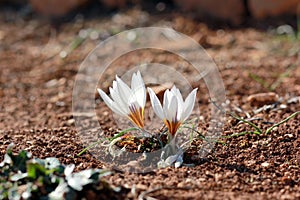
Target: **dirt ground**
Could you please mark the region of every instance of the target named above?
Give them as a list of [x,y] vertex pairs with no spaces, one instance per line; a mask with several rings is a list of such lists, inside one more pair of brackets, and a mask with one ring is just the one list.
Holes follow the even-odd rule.
[[[249,119],[264,130],[295,112],[300,110],[300,41],[286,36],[277,36],[273,32],[252,28],[216,28],[202,22],[175,12],[159,13],[152,15],[138,8],[133,8],[116,13],[112,12],[105,16],[85,19],[82,15],[77,15],[72,21],[51,25],[47,19],[32,17],[23,17],[20,12],[6,11],[0,13],[0,160],[2,160],[8,145],[13,142],[16,152],[22,149],[32,152],[34,156],[41,158],[56,156],[63,164],[75,163],[76,169],[97,168],[105,167],[101,162],[88,153],[76,156],[84,147],[77,135],[72,112],[72,91],[76,74],[80,64],[87,55],[99,42],[116,33],[130,28],[146,26],[167,26],[193,37],[204,47],[217,64],[225,85],[227,98],[231,110],[240,116]],[[140,194],[157,199],[300,199],[300,116],[298,115],[267,134],[242,136],[223,139],[224,144],[217,144],[213,152],[205,158],[193,160],[186,156],[186,162],[195,164],[194,167],[167,168],[144,174],[116,172],[107,179],[111,184],[128,188],[126,195],[128,199],[137,199]],[[252,104],[247,98],[252,94],[274,91],[280,98],[266,107],[262,104]],[[249,125],[241,123],[228,116],[222,134],[224,136],[250,130]],[[199,106],[204,119],[199,127],[204,130],[209,116],[208,101],[200,101]],[[79,42],[77,34],[83,34],[82,30],[96,30],[97,34]],[[99,116],[100,124],[109,129],[111,124],[105,115]],[[98,106],[99,114],[109,110],[104,106]]]

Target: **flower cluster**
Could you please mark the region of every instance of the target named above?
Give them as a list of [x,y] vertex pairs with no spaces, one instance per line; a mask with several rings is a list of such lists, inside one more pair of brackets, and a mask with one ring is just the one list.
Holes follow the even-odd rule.
[[[98,91],[100,95],[103,100],[112,111],[121,116],[127,117],[129,119],[138,127],[142,129],[144,128],[144,111],[146,100],[146,90],[145,85],[140,72],[138,72],[133,74],[131,82],[131,88],[125,83],[117,76],[115,81],[113,81],[113,86],[109,90],[111,98],[103,91],[99,88]],[[150,98],[152,107],[155,113],[164,123],[168,129],[169,133],[174,137],[176,133],[181,124],[189,117],[194,107],[196,97],[197,89],[195,89],[189,94],[184,101],[181,93],[178,88],[174,85],[171,90],[168,89],[164,92],[163,105],[160,102],[158,98],[154,92],[151,88],[147,88],[149,93]]]

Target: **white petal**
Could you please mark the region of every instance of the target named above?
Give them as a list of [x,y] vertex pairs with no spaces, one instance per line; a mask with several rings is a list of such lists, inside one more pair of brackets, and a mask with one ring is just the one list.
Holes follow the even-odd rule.
[[117,81],[113,81],[113,87],[111,88],[109,88],[110,94],[112,98],[112,100],[116,103],[119,108],[119,109],[124,110],[122,111],[128,114],[129,113],[128,104],[127,100],[124,100],[122,95],[119,92],[119,87],[120,87]]
[[152,106],[155,113],[159,118],[163,120],[165,117],[163,111],[162,106],[159,100],[154,92],[151,88],[148,88],[148,90]]
[[163,109],[164,115],[166,119],[170,120],[172,120],[168,118],[170,117],[169,115],[169,106],[171,99],[170,95],[170,91],[167,89],[164,93],[163,105]]
[[170,166],[177,160],[178,156],[179,155],[172,155],[168,157],[165,161],[166,165],[169,166]]
[[136,98],[137,101],[140,107],[144,108],[145,107],[146,99],[146,91],[144,82],[141,76],[141,74],[139,70],[136,74],[134,73],[132,77],[131,85],[131,89]]
[[179,121],[178,117],[177,119],[178,105],[178,101],[176,97],[177,96],[172,96],[170,103],[168,107],[168,112],[167,119],[174,122],[175,121]]
[[125,113],[121,111],[115,104],[108,96],[105,92],[100,89],[97,89],[99,94],[108,107],[114,112],[122,116],[126,115],[127,114],[123,114]]
[[181,155],[179,155],[174,165],[175,165],[175,168],[177,168],[181,166],[183,162],[183,159]]
[[115,91],[117,88],[117,81],[114,80],[113,83],[113,87],[112,87]]
[[190,115],[191,114],[194,107],[196,97],[197,89],[197,88],[195,89],[189,94],[184,103],[184,110],[181,117],[181,121],[185,121]]
[[166,90],[164,94],[164,100],[163,109],[165,117],[168,121],[175,121],[173,120],[177,118],[177,112],[178,104],[176,96],[169,90]]
[[118,86],[115,86],[115,89],[111,88],[109,88],[110,92],[110,94],[112,98],[113,99],[115,104],[119,109],[120,110],[125,114],[129,114],[129,110],[128,105],[124,103],[118,92]]
[[171,90],[172,92],[176,97],[178,102],[177,117],[178,121],[180,119],[184,110],[184,102],[182,96],[182,95],[179,89],[174,85]]
[[135,97],[132,92],[128,85],[121,80],[118,76],[116,76],[117,86],[118,91],[119,95],[124,103],[125,105],[129,106],[131,102],[137,101],[135,99]]
[[183,100],[182,95],[179,89],[175,87],[177,86],[174,85],[171,90],[175,95],[176,96],[178,101],[179,101],[179,103],[183,104],[184,101]]

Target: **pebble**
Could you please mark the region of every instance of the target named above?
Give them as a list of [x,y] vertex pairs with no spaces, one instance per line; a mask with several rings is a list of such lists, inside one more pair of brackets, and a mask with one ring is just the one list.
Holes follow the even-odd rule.
[[67,122],[68,125],[74,125],[75,124],[75,120],[73,119],[69,119]]
[[270,164],[267,162],[265,162],[260,165],[263,167],[268,167]]
[[285,134],[284,137],[293,138],[294,137],[293,134]]
[[247,101],[251,104],[249,105],[256,106],[261,106],[274,103],[278,101],[279,98],[277,94],[273,92],[268,92],[270,93],[259,93],[250,95],[247,99]]

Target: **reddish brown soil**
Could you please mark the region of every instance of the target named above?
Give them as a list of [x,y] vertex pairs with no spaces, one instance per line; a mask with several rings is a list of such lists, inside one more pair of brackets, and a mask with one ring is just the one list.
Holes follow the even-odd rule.
[[[59,158],[64,163],[76,163],[76,169],[101,168],[103,164],[88,153],[79,157],[75,155],[85,148],[76,134],[72,112],[72,91],[76,73],[85,56],[97,45],[98,40],[87,39],[64,59],[59,56],[61,51],[69,51],[72,43],[80,30],[91,28],[103,31],[102,39],[115,31],[134,27],[167,25],[198,40],[207,50],[219,67],[226,89],[231,110],[247,119],[247,112],[257,125],[265,131],[272,123],[278,122],[300,109],[300,45],[299,41],[277,36],[251,28],[212,30],[202,23],[184,17],[179,14],[174,14],[150,17],[139,8],[119,13],[120,17],[112,17],[83,20],[79,17],[71,22],[63,24],[57,31],[45,20],[31,19],[22,19],[15,12],[1,13],[0,22],[0,144],[0,161],[10,143],[15,143],[15,152],[24,149],[32,152],[34,156],[42,158],[52,156]],[[195,164],[195,167],[167,168],[144,174],[116,172],[107,179],[111,184],[135,189],[127,194],[128,199],[137,199],[138,195],[160,199],[300,199],[300,116],[297,116],[268,134],[240,136],[222,140],[225,144],[217,144],[213,152],[204,159],[190,159],[187,155],[186,162]],[[269,86],[280,96],[280,103],[272,108],[253,114],[257,107],[246,100],[249,95],[270,91]],[[222,135],[228,135],[252,129],[228,116]],[[108,110],[105,106],[98,106],[100,124],[111,132],[113,128],[113,124],[106,115]],[[204,119],[199,128],[205,130],[209,116],[208,100],[203,100],[198,103]],[[253,74],[261,78],[264,82],[254,81]],[[156,59],[164,59],[163,56]]]

